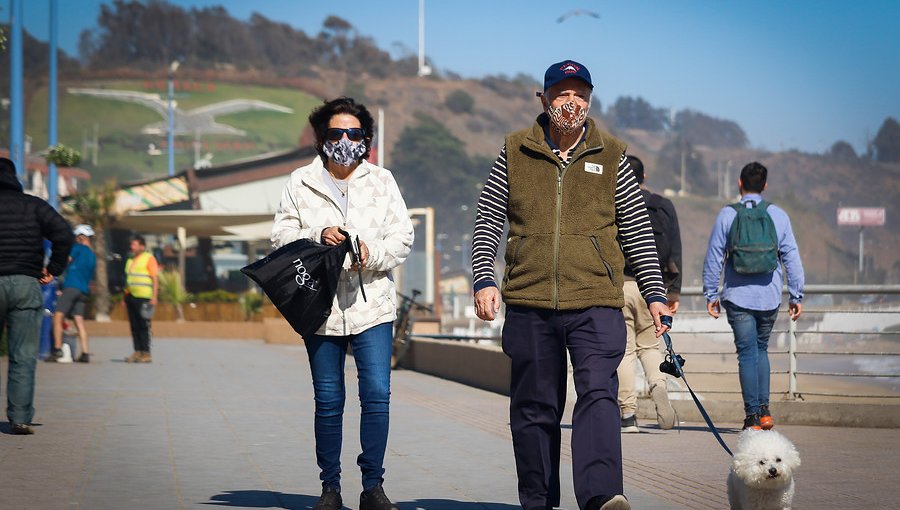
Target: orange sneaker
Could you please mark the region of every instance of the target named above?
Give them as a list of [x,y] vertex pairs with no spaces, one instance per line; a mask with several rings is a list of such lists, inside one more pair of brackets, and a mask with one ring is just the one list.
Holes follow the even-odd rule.
[[760,408],[760,412],[759,421],[761,429],[766,430],[771,430],[774,426],[774,420],[770,413],[768,405],[761,405]]

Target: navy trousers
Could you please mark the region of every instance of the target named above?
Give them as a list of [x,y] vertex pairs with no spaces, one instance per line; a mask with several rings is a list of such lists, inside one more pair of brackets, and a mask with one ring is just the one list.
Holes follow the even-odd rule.
[[623,494],[623,482],[619,408],[617,402],[618,382],[616,370],[624,355],[626,336],[624,317],[620,309],[599,307],[570,311],[547,310],[508,305],[502,335],[503,350],[512,359],[510,421],[517,472],[520,503],[524,509],[550,509],[560,505],[559,463],[561,434],[560,426],[565,406],[567,383],[567,349],[572,360],[577,400],[574,409],[572,429],[572,452],[575,494],[579,507],[583,509],[592,496]]

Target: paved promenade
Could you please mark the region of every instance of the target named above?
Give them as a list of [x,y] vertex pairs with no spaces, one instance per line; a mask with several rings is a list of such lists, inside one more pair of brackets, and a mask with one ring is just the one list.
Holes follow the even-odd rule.
[[[120,361],[131,352],[130,338],[93,338],[91,364],[38,364],[35,436],[12,436],[7,422],[0,421],[0,509],[159,510],[214,507],[308,509],[316,502],[320,489],[314,456],[312,392],[304,348],[245,340],[156,339],[152,365],[130,365]],[[410,371],[393,373],[391,431],[386,464],[386,493],[404,510],[512,510],[518,508],[506,397]],[[796,509],[897,508],[900,490],[894,475],[900,468],[900,429],[861,429],[783,425],[778,428],[796,443],[804,461],[797,475]],[[700,423],[686,423],[679,430],[662,431],[652,426],[623,437],[626,493],[635,509],[727,509],[725,486],[729,458]],[[346,508],[358,508],[359,476],[355,461],[358,450],[358,404],[352,359],[347,361],[349,388],[345,421],[343,493]],[[563,509],[576,510],[568,449],[569,435],[564,433]],[[734,445],[738,423],[721,423],[727,443]],[[5,402],[6,360],[2,359],[2,398]]]

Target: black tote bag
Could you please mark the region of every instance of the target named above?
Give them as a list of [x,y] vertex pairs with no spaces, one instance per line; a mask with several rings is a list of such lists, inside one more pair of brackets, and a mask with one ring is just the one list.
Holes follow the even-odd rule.
[[257,283],[296,332],[305,337],[315,333],[329,316],[345,257],[350,252],[352,260],[356,263],[357,257],[351,237],[345,233],[346,239],[338,245],[330,246],[304,239],[294,241],[276,250],[267,256],[241,269],[242,272]]

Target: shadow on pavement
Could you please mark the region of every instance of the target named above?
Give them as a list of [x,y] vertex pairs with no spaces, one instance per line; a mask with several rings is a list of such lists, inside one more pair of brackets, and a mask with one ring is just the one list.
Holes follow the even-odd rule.
[[520,506],[501,503],[481,502],[465,502],[443,499],[418,499],[412,501],[395,503],[402,510],[415,510],[419,509],[428,510],[517,510],[521,508]]
[[295,494],[291,494],[262,490],[239,490],[230,491],[212,496],[208,502],[202,503],[206,505],[230,507],[257,508],[279,508],[291,510],[308,510],[319,500],[318,494],[314,496]]
[[[242,491],[230,491],[212,496],[209,501],[202,504],[214,506],[253,508],[281,508],[291,510],[308,510],[318,501],[319,497],[296,494],[291,494],[262,490],[244,490]],[[402,510],[518,510],[520,506],[501,503],[479,502],[463,502],[445,499],[416,499],[418,500],[394,503]],[[356,502],[354,497],[351,504]],[[345,509],[347,501],[345,498]]]

